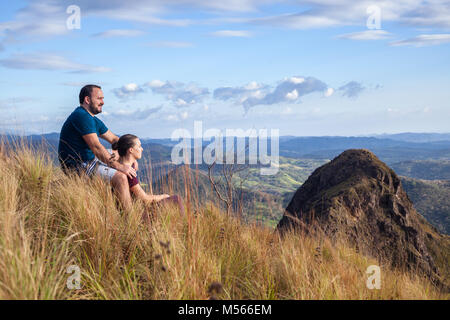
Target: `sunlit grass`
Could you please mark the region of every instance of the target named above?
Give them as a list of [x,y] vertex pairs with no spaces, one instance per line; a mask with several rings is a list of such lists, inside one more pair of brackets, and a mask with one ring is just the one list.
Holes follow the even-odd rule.
[[[234,217],[230,217],[211,203],[201,205],[196,211],[182,218],[175,208],[166,207],[157,210],[157,216],[151,224],[141,222],[141,215],[147,208],[137,201],[130,212],[119,212],[111,187],[101,180],[75,176],[66,177],[44,152],[32,150],[22,145],[13,150],[2,146],[0,157],[0,299],[208,299],[212,297],[220,299],[448,299],[425,279],[382,267],[381,290],[369,290],[366,286],[367,275],[365,271],[369,265],[378,264],[375,260],[362,256],[343,243],[332,243],[327,240],[288,232],[282,239],[272,228],[254,224],[246,224]],[[81,289],[68,289],[67,282],[71,274],[66,272],[70,265],[77,265],[81,272]],[[220,292],[211,293],[210,284],[220,285]]]

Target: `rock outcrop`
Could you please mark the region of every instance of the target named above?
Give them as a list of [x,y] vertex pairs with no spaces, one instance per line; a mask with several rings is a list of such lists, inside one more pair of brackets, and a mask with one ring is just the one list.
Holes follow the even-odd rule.
[[308,232],[320,230],[323,234],[332,239],[342,238],[354,245],[362,253],[377,258],[379,262],[397,268],[419,271],[433,278],[437,277],[438,272],[434,260],[427,247],[425,238],[432,236],[424,230],[432,227],[416,212],[412,203],[403,189],[399,178],[395,172],[368,150],[358,150],[346,150],[330,162],[315,170],[305,183],[297,190],[286,210],[285,214],[278,224],[277,228],[282,231],[292,227]]

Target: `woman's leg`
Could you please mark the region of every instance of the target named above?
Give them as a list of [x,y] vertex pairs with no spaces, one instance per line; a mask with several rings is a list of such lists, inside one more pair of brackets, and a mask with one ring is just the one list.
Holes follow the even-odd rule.
[[182,198],[178,195],[173,195],[158,202],[158,204],[173,204],[177,206],[179,208],[180,214],[183,218],[185,215],[185,210]]
[[129,210],[131,208],[132,204],[131,197],[129,189],[128,180],[125,174],[124,174],[120,172],[116,171],[114,175],[111,179],[111,183],[116,194],[125,210]]
[[178,195],[174,195],[164,199],[157,202],[153,202],[147,206],[147,210],[143,213],[142,218],[145,223],[151,223],[155,218],[156,213],[158,210],[157,208],[162,205],[175,205],[179,210],[181,216],[184,217],[185,215],[185,210],[182,198]]

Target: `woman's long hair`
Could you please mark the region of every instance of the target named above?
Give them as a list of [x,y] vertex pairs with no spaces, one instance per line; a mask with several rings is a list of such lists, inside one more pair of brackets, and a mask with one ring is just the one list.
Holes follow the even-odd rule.
[[135,144],[138,137],[132,134],[125,134],[120,137],[118,141],[112,144],[112,149],[118,151],[120,157],[121,156],[122,157],[126,155],[129,148],[132,148]]

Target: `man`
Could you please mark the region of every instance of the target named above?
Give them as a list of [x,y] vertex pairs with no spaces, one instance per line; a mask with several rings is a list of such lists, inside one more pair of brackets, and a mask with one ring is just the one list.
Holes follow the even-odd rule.
[[102,121],[94,116],[102,112],[103,101],[104,97],[100,86],[94,85],[86,85],[81,90],[79,96],[80,106],[76,108],[66,120],[61,130],[58,151],[58,157],[63,171],[67,173],[71,168],[79,173],[84,172],[89,175],[93,174],[97,174],[110,181],[119,198],[126,208],[130,206],[131,202],[131,198],[129,190],[127,177],[133,178],[137,176],[134,168],[120,163],[107,151],[99,141],[99,137],[111,143],[117,142],[120,139],[108,129]]

